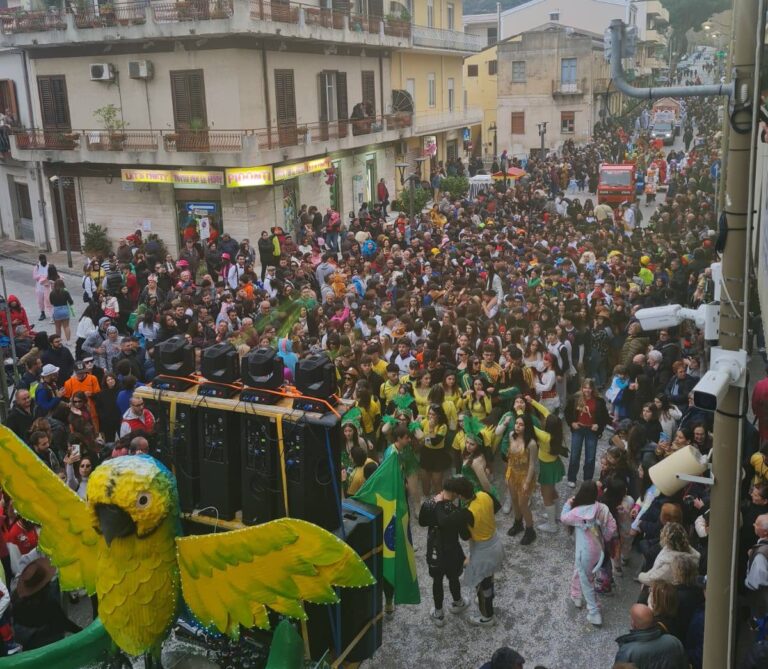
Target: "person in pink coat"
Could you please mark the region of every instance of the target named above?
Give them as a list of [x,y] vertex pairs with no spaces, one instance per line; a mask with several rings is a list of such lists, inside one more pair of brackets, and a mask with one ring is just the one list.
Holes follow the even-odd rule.
[[592,480],[583,482],[575,496],[569,499],[562,509],[561,522],[574,528],[575,536],[575,566],[571,584],[570,597],[576,607],[581,608],[586,600],[587,608],[587,620],[597,627],[603,623],[595,590],[595,577],[605,558],[605,546],[617,533],[616,522],[608,507],[598,501],[598,488],[596,483]]

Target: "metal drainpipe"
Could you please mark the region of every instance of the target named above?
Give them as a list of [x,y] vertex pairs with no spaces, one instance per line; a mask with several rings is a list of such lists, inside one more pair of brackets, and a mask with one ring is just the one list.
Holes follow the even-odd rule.
[[[44,182],[42,174],[42,169],[40,161],[35,161],[35,169],[38,191],[38,210],[42,218],[45,241],[45,251],[49,253],[52,249],[49,232],[46,211],[45,191],[43,186]],[[26,51],[21,51],[23,67],[25,90],[30,127],[35,127],[29,80],[28,65],[28,61]]]
[[626,81],[621,59],[624,24],[621,19],[613,19],[610,28],[612,35],[611,50],[611,76],[614,86],[621,92],[630,97],[643,98],[650,100],[665,97],[679,97],[732,96],[734,92],[734,83],[709,85],[658,87],[639,88],[631,85]]

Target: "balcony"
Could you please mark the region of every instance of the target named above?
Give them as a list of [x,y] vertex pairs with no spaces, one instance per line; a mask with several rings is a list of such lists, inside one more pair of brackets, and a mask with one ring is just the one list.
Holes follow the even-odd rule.
[[432,27],[412,25],[413,46],[433,50],[450,51],[469,54],[481,52],[487,45],[487,39],[479,35],[475,35],[459,31],[437,29]]
[[[319,6],[278,0],[169,0],[157,2],[125,1],[117,0],[114,4],[97,7],[76,8],[74,13],[66,13],[59,9],[35,11],[0,10],[0,32],[3,36],[2,46],[14,47],[33,46],[49,46],[68,43],[107,42],[139,42],[155,38],[175,39],[195,35],[199,37],[223,37],[235,34],[257,34],[285,40],[295,39],[396,48],[411,46],[411,24],[405,21],[323,8]],[[279,31],[275,30],[275,24],[281,24]]]
[[81,162],[130,165],[160,165],[232,167],[242,165],[269,164],[286,160],[306,159],[317,154],[399,140],[410,133],[413,118],[408,114],[401,113],[382,117],[278,126],[270,129],[144,130],[125,129],[116,131],[96,130],[21,130],[13,136],[12,155],[19,160],[36,160],[75,163]]
[[483,120],[483,113],[482,109],[476,108],[468,108],[470,109],[453,111],[426,113],[418,113],[413,116],[413,131],[414,135],[420,135],[431,132],[439,132],[481,124]]
[[583,96],[585,91],[587,90],[587,81],[585,77],[580,80],[575,81],[569,80],[565,81],[561,80],[552,80],[552,93],[553,97],[568,97]]

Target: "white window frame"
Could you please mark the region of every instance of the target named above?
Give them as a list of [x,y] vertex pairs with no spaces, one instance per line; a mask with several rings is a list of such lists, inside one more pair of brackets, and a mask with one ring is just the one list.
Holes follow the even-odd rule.
[[[526,60],[520,60],[518,61],[512,61],[512,74],[511,79],[512,83],[524,83],[527,81],[526,66]],[[516,66],[521,67],[522,71],[522,75],[518,72],[516,75]]]
[[434,27],[434,0],[427,0],[426,10],[427,10],[426,20],[427,22],[427,27]]
[[446,24],[446,29],[451,30],[455,30],[455,7],[453,3],[447,3],[446,10],[446,15],[447,19]]
[[455,82],[454,78],[448,78],[447,81],[448,103],[448,111],[451,112],[455,111],[455,102],[456,104],[455,95]]

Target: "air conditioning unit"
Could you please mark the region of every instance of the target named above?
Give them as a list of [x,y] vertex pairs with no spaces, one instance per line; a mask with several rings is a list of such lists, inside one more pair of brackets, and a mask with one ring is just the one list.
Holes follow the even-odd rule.
[[107,63],[98,63],[96,64],[90,64],[90,77],[91,81],[114,81],[115,75],[114,69],[112,65]]
[[153,78],[153,65],[151,61],[143,60],[138,61],[129,61],[129,77],[133,79],[141,79],[148,80]]

